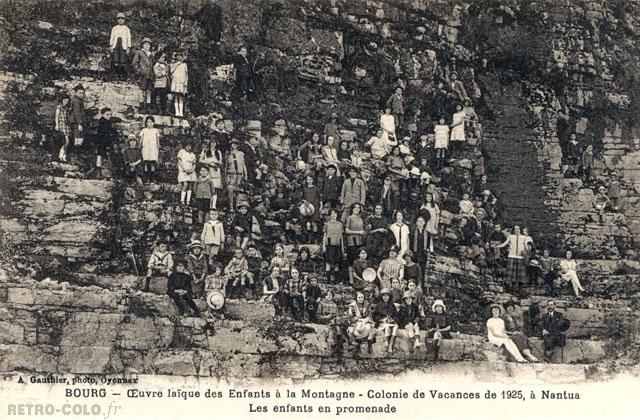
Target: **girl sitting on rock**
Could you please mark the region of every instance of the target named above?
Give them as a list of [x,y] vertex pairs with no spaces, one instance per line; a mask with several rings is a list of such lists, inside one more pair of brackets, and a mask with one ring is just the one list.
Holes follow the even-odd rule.
[[428,338],[432,338],[434,342],[434,359],[437,360],[439,355],[440,340],[445,339],[451,339],[451,324],[446,313],[446,307],[444,303],[441,299],[436,299],[431,308],[433,313],[426,325]]
[[421,313],[421,309],[418,304],[415,303],[415,297],[411,292],[407,291],[403,293],[403,303],[400,307],[398,315],[399,322],[399,326],[405,330],[410,341],[413,341],[413,349],[419,348],[422,344],[420,340],[420,325],[422,322],[423,317]]
[[562,279],[571,283],[575,296],[579,298],[581,297],[581,292],[584,292],[584,288],[583,288],[579,279],[577,275],[577,265],[576,261],[572,257],[572,252],[566,250],[565,259],[560,262],[561,276]]
[[372,346],[375,341],[376,330],[373,328],[374,324],[371,306],[365,297],[364,293],[357,291],[355,300],[350,303],[348,307],[349,325],[347,329],[347,338],[350,345],[354,347],[356,354],[359,354],[361,345],[366,339],[368,347],[368,353],[372,353]]
[[518,363],[526,363],[527,361],[521,354],[516,345],[507,333],[504,320],[501,317],[501,307],[495,303],[491,308],[492,317],[488,319],[486,323],[489,342],[499,347],[505,347],[509,354],[514,357]]
[[226,297],[226,280],[223,274],[223,269],[221,264],[215,262],[211,267],[208,275],[205,280],[205,296],[208,292],[215,291],[220,291]]
[[373,311],[373,319],[376,323],[379,331],[383,332],[387,344],[386,351],[388,353],[393,353],[395,350],[395,343],[398,327],[398,313],[396,307],[392,301],[392,294],[390,290],[385,288],[380,291],[380,300],[375,307]]
[[149,291],[150,280],[152,276],[157,275],[168,277],[172,273],[173,267],[173,259],[171,254],[168,250],[167,243],[163,240],[158,241],[156,249],[152,253],[147,265],[148,269],[145,281],[144,291]]
[[225,268],[224,273],[228,277],[231,287],[230,296],[232,296],[244,300],[245,296],[250,295],[254,282],[253,275],[249,272],[247,259],[245,258],[243,250],[237,247],[234,251],[234,255]]

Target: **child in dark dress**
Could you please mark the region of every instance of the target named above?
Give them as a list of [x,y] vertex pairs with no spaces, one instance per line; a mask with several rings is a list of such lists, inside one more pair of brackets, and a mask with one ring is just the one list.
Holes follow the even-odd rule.
[[320,299],[322,295],[322,291],[318,285],[318,281],[317,276],[313,275],[308,278],[309,284],[306,289],[305,297],[307,314],[309,322],[314,323],[318,323],[317,314],[318,306]]
[[180,315],[184,315],[189,307],[197,316],[201,315],[192,297],[191,276],[185,271],[186,265],[184,261],[178,261],[175,265],[175,271],[171,273],[168,280],[167,293],[174,301],[178,307]]
[[134,134],[130,135],[128,140],[129,146],[124,152],[124,158],[125,162],[124,175],[126,179],[135,180],[138,185],[142,186],[143,184],[142,180],[140,176],[142,172],[141,163],[142,165],[142,155],[140,150],[137,146],[137,138]]
[[96,165],[95,169],[98,177],[102,177],[103,163],[108,159],[107,152],[114,144],[117,144],[118,138],[118,134],[113,124],[112,117],[112,112],[110,108],[103,108],[101,111],[101,118],[98,120],[97,131],[94,141],[96,152]]

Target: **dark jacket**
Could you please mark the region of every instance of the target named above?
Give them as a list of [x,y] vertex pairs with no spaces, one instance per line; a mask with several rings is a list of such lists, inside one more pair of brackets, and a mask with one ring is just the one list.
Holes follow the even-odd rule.
[[398,312],[399,324],[400,327],[404,328],[407,324],[417,322],[421,319],[420,311],[418,305],[414,303],[410,305],[405,304],[400,307]]
[[219,42],[221,38],[222,29],[222,14],[221,9],[217,4],[206,3],[196,15],[196,20],[200,22],[205,32],[207,39],[215,42]]
[[579,144],[580,143],[575,143],[569,142],[567,146],[567,154],[566,158],[569,163],[576,164],[580,161],[582,152],[581,148]]
[[547,330],[551,335],[556,336],[561,335],[564,333],[558,329],[557,325],[559,320],[563,319],[564,315],[560,312],[554,311],[552,316],[547,311],[542,315],[541,324],[542,329]]
[[102,116],[98,121],[97,132],[94,142],[96,148],[99,153],[103,153],[112,145],[117,143],[117,132],[113,124],[113,120],[108,120]]
[[398,324],[398,312],[395,306],[391,301],[387,302],[380,301],[375,307],[373,313],[373,319],[377,324],[386,317],[390,317]]
[[138,75],[145,79],[151,80],[155,80],[155,75],[153,70],[154,62],[154,57],[153,53],[149,54],[145,53],[143,50],[138,50],[134,56],[132,63],[134,69]]
[[[428,234],[425,227],[420,231],[414,226],[410,232],[410,250],[414,253],[414,257],[416,262],[422,262],[427,261],[428,257]],[[425,211],[426,215],[421,212],[419,213],[425,217],[427,221],[431,214],[427,211]]]
[[383,197],[384,187],[382,187],[379,192],[379,194],[376,199],[374,204],[381,204],[383,208],[383,214],[388,216],[392,215],[394,211],[398,205],[397,201],[398,195],[394,188],[392,186],[389,190],[386,197]]
[[313,301],[318,301],[320,298],[322,294],[321,288],[319,286],[315,286],[309,285],[311,286],[307,286],[306,293],[306,297],[308,301],[312,300]]
[[167,294],[170,295],[174,294],[178,290],[185,290],[189,296],[192,294],[191,277],[188,273],[183,272],[181,273],[177,272],[173,272],[169,277],[168,281],[167,290]]
[[236,76],[239,78],[250,78],[252,75],[252,69],[248,59],[248,57],[244,57],[239,54],[235,56],[234,64],[236,72]]
[[70,126],[76,129],[78,125],[82,125],[85,124],[85,111],[84,100],[76,96],[72,96],[70,100],[70,105],[69,122]]
[[321,195],[322,201],[337,201],[339,200],[342,187],[342,181],[340,177],[335,174],[331,179],[324,177],[321,184]]

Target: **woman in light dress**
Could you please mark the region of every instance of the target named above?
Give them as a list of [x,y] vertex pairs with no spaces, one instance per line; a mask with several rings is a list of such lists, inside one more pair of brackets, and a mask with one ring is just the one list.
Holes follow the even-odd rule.
[[507,351],[513,356],[518,363],[527,363],[527,361],[519,351],[516,345],[507,333],[504,320],[501,317],[502,308],[498,305],[492,305],[491,308],[492,317],[488,319],[486,323],[489,342],[499,347],[504,346]]
[[577,275],[577,262],[573,259],[571,251],[566,251],[565,259],[560,262],[561,274],[561,278],[566,281],[570,282],[573,288],[574,293],[576,297],[581,297],[580,292],[583,292],[584,290]]

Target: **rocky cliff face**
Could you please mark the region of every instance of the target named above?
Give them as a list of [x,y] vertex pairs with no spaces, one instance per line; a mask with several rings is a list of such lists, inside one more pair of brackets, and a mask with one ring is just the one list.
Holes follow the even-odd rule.
[[[264,131],[283,117],[303,136],[320,131],[326,114],[340,113],[342,136],[365,139],[378,124],[377,111],[397,83],[405,85],[409,104],[429,104],[434,81],[457,70],[484,124],[483,143],[474,145],[437,182],[454,199],[474,182],[477,151],[482,151],[491,188],[504,206],[504,222],[527,224],[537,243],[551,246],[559,256],[566,247],[577,253],[583,283],[594,295],[581,302],[563,298],[558,303],[572,321],[571,340],[564,354],[566,363],[592,363],[622,350],[609,341],[612,318],[632,329],[638,302],[638,251],[640,179],[640,144],[632,117],[640,106],[636,83],[628,74],[638,67],[638,4],[626,2],[493,2],[453,4],[447,1],[298,1],[219,2],[224,17],[219,50],[198,76],[208,82],[201,118],[187,121],[166,117],[157,121],[164,135],[163,158],[168,176],[154,187],[132,188],[119,180],[105,181],[85,179],[86,166],[51,163],[46,151],[54,105],[61,90],[82,82],[86,89],[90,113],[106,105],[112,108],[122,135],[139,132],[144,116],[132,111],[138,101],[135,84],[109,81],[103,71],[111,18],[120,7],[127,9],[135,42],[151,35],[161,47],[173,47],[179,39],[187,49],[206,45],[204,32],[193,16],[201,4],[166,1],[166,7],[148,8],[136,0],[107,3],[64,2],[56,8],[6,2],[0,24],[6,34],[0,79],[4,131],[0,137],[3,178],[0,224],[4,273],[0,282],[0,371],[99,373],[311,377],[423,369],[432,356],[431,348],[410,355],[403,339],[397,359],[386,359],[378,347],[371,356],[337,358],[335,334],[331,327],[274,322],[272,308],[258,304],[230,304],[223,319],[180,318],[168,297],[141,292],[136,272],[146,260],[145,250],[152,239],[145,233],[161,216],[161,210],[176,201],[172,159],[182,138],[196,138],[215,115],[225,117],[228,126],[242,129],[248,120],[260,120]],[[428,268],[433,293],[447,301],[462,333],[442,346],[440,357],[447,362],[471,361],[473,373],[482,376],[483,366],[506,359],[481,339],[485,304],[509,299],[496,275],[471,263],[457,246],[459,233],[450,212],[443,212],[446,237]],[[229,53],[246,43],[265,55],[275,71],[263,84],[263,98],[251,104],[233,103],[228,73]],[[564,177],[563,149],[571,131],[596,148],[595,181],[585,185],[582,180]],[[618,211],[607,212],[601,224],[593,207],[594,188],[606,184],[612,169],[623,177],[623,196]],[[539,290],[520,304],[523,310],[543,299]],[[567,377],[584,379],[588,371],[577,365]],[[187,240],[192,220],[183,220],[180,238]],[[349,299],[349,290],[337,290],[341,305]],[[536,367],[538,377],[549,377],[549,369]]]

